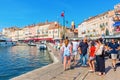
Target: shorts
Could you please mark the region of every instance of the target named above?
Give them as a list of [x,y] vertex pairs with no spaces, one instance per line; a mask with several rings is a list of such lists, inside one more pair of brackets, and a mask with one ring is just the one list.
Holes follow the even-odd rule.
[[117,54],[111,54],[111,59],[117,59]]
[[95,57],[89,57],[90,60],[95,60]]
[[71,55],[77,55],[77,51],[73,51],[73,54]]
[[70,54],[63,54],[63,56],[70,56]]

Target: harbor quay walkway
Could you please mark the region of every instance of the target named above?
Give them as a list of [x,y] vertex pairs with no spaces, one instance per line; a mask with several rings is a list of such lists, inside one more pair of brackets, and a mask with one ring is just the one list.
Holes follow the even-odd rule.
[[113,70],[111,60],[109,59],[107,59],[105,63],[105,68],[106,74],[101,76],[96,75],[99,74],[97,72],[93,73],[90,73],[86,74],[86,75],[83,80],[120,80],[120,61],[117,61],[117,67],[116,71]]
[[61,62],[59,54],[59,51],[55,50],[53,46],[55,45],[52,44],[47,44],[48,48],[48,50],[52,59],[53,59],[53,63],[48,65],[48,66],[43,67],[32,71],[27,73],[11,79],[12,80],[120,80],[120,75],[119,77],[120,71],[120,67],[118,66],[116,71],[113,71],[112,67],[111,66],[111,61],[110,59],[106,59],[106,75],[100,76],[97,75],[97,72],[92,73],[88,72],[89,68],[90,67],[82,67],[79,65],[78,65],[75,67],[69,70],[65,71],[63,69],[63,64]]

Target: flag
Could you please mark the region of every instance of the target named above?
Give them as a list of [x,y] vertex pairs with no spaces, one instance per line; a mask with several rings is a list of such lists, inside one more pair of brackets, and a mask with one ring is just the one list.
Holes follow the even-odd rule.
[[64,12],[62,12],[61,15],[61,17],[64,17]]

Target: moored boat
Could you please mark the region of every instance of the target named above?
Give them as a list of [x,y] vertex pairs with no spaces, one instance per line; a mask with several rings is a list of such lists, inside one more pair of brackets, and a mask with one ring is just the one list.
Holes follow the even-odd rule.
[[36,46],[36,44],[32,42],[28,43],[29,46]]
[[47,48],[46,44],[44,42],[40,42],[42,43],[37,44],[37,48],[41,50],[46,50]]
[[15,42],[10,39],[5,37],[6,36],[0,35],[0,46],[15,46],[16,44],[16,42]]

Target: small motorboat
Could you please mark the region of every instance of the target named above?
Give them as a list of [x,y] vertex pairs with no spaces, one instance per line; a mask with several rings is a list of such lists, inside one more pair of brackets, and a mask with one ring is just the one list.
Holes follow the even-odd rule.
[[44,50],[48,48],[47,47],[46,44],[42,43],[40,43],[39,48],[40,50]]
[[31,46],[36,46],[36,44],[32,42],[29,42],[28,45]]
[[42,50],[46,50],[47,48],[46,44],[42,42],[41,43],[36,45],[38,49]]

